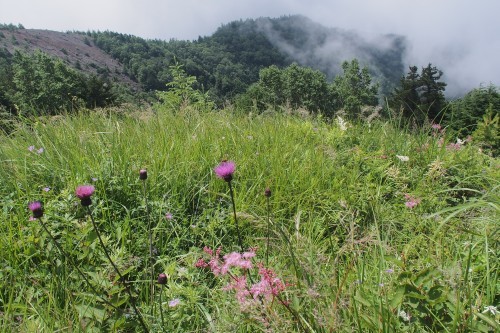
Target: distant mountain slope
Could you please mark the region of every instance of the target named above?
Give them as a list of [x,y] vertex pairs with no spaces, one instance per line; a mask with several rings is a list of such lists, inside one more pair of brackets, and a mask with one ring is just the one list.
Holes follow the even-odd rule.
[[177,41],[146,40],[138,37],[112,32],[58,32],[43,30],[17,29],[0,29],[0,48],[9,53],[19,50],[31,52],[39,49],[63,60],[68,64],[84,72],[95,73],[146,91],[165,89],[165,84],[171,80],[169,66],[177,62],[181,63],[188,74],[196,76],[201,87],[221,103],[246,90],[249,85],[258,79],[259,70],[274,64],[282,68],[294,62],[323,71],[329,79],[341,73],[341,62],[357,58],[363,66],[368,66],[372,74],[381,84],[383,93],[387,93],[393,86],[397,85],[404,72],[403,60],[406,44],[404,37],[393,35],[384,35],[371,40],[362,37],[354,32],[325,27],[303,16],[294,15],[277,18],[265,18],[241,20],[222,25],[214,34],[194,41]]
[[83,72],[90,74],[97,74],[101,76],[108,76],[116,81],[120,81],[132,87],[138,88],[138,84],[122,73],[122,65],[115,59],[107,53],[95,46],[92,40],[83,34],[72,32],[59,32],[46,30],[32,29],[2,29],[0,32],[0,48],[12,55],[16,51],[32,53],[36,50],[42,51],[54,57],[59,58],[69,65]]

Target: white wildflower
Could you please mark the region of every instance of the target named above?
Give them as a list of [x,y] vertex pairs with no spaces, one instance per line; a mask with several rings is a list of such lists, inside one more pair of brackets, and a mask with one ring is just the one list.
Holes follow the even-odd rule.
[[492,315],[496,315],[498,312],[497,308],[496,306],[488,305],[490,306],[485,306],[485,307],[482,313],[486,313],[488,312],[492,314]]
[[457,137],[457,139],[456,144],[458,145],[462,145],[466,142],[465,141],[460,139],[460,138]]
[[409,157],[407,156],[400,155],[396,155],[396,156],[400,161],[407,162],[409,161]]
[[348,127],[347,121],[345,121],[342,117],[338,116],[337,117],[337,122],[339,126],[342,131],[346,131]]
[[406,311],[401,310],[399,313],[399,316],[403,319],[401,320],[409,322],[411,318],[411,315],[410,314],[405,312]]

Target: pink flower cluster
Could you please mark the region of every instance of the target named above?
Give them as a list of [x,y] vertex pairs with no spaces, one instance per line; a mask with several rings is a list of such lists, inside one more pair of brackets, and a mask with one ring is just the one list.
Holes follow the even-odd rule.
[[[234,290],[236,298],[241,306],[245,307],[249,305],[251,301],[259,298],[269,300],[279,295],[286,288],[286,284],[270,269],[266,268],[261,264],[257,264],[258,270],[259,281],[253,284],[248,283],[247,274],[249,270],[253,268],[251,259],[255,257],[255,249],[251,249],[247,252],[242,253],[234,252],[224,255],[222,259],[220,258],[221,248],[215,250],[205,247],[204,252],[211,256],[208,261],[201,259],[194,265],[199,268],[209,268],[215,276],[228,275],[231,279],[230,283],[223,290]],[[229,269],[233,267],[238,267],[244,270],[242,275],[237,275]]]
[[201,259],[194,265],[199,268],[204,268],[209,267],[215,276],[224,275],[228,273],[231,267],[238,267],[244,269],[250,269],[253,267],[252,263],[250,259],[255,257],[255,250],[251,249],[250,251],[242,253],[234,252],[227,254],[223,256],[223,260],[220,259],[221,248],[216,249],[215,253],[211,248],[205,247],[203,251],[212,257],[210,259],[207,263],[205,260]]
[[266,300],[271,300],[285,290],[286,284],[280,279],[276,275],[272,270],[266,268],[259,264],[259,268],[258,272],[260,280],[252,285],[248,285],[246,276],[235,276],[231,282],[223,290],[235,290],[235,296],[241,306],[248,306],[250,300],[256,300],[260,297]]
[[456,150],[460,150],[462,146],[461,144],[457,142],[458,143],[449,143],[446,147],[447,150],[452,150],[450,151]]
[[405,194],[404,196],[406,201],[405,204],[406,207],[410,209],[412,209],[418,205],[419,203],[420,205],[421,200],[412,196],[408,194]]
[[432,135],[436,137],[444,135],[446,130],[441,125],[436,123],[432,123],[431,126],[432,131]]
[[[459,138],[458,137],[455,143],[451,142],[447,145],[446,144],[446,149],[449,151],[455,151],[459,150],[467,143],[472,142],[472,138],[470,135],[465,138],[467,139],[462,140]],[[442,147],[444,144],[444,138],[441,137],[438,141],[438,147]]]

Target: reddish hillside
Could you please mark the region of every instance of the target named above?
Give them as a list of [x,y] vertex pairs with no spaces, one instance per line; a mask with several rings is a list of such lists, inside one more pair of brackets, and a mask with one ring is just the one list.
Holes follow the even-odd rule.
[[65,32],[67,33],[46,30],[32,29],[17,29],[13,30],[0,30],[0,47],[5,49],[12,54],[17,50],[27,52],[33,52],[36,50],[40,50],[55,57],[59,58],[69,65],[79,70],[89,74],[104,74],[107,72],[109,77],[114,80],[125,83],[137,89],[139,85],[128,77],[122,73],[122,65],[108,54],[103,51],[94,45],[92,39],[81,33]]

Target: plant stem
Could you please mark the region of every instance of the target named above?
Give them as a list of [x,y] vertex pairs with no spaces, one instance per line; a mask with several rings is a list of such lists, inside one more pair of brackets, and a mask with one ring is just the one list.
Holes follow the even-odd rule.
[[162,324],[162,328],[166,327],[165,326],[164,321],[163,309],[162,304],[162,298],[163,288],[164,287],[160,286],[160,297],[159,301],[160,301],[159,303],[161,320]]
[[115,271],[119,277],[120,281],[124,284],[126,292],[128,293],[132,306],[139,320],[144,332],[149,332],[147,327],[143,320],[142,316],[138,310],[136,306],[135,299],[131,292],[128,284],[111,258],[106,248],[102,239],[98,228],[92,215],[90,208],[87,205],[88,214],[90,217],[95,230],[102,248],[108,260],[113,267]]
[[154,268],[153,245],[152,226],[151,222],[147,197],[147,188],[146,179],[143,182],[143,193],[145,204],[146,210],[146,214],[148,229],[149,251],[149,256],[148,265],[150,269],[150,286],[149,290],[151,309],[151,315],[154,311],[154,296],[155,292],[154,275]]
[[[90,282],[85,275],[80,269],[67,254],[62,248],[47,227],[39,217],[38,221],[39,219],[40,224],[47,234],[48,234],[52,241],[58,249],[63,257],[67,258],[70,262],[76,269],[77,271],[84,280],[89,287],[96,296],[100,294]],[[110,306],[116,310],[121,310],[116,307],[111,303],[101,296],[97,296],[106,304]]]
[[268,197],[266,197],[267,201],[267,234],[266,253],[266,267],[268,264],[269,251],[270,241],[270,198]]
[[236,227],[238,240],[240,248],[242,252],[244,251],[243,244],[241,236],[237,218],[235,202],[234,197],[234,192],[232,186],[231,181],[229,181],[228,184],[229,185],[230,193],[232,204],[234,219]]

